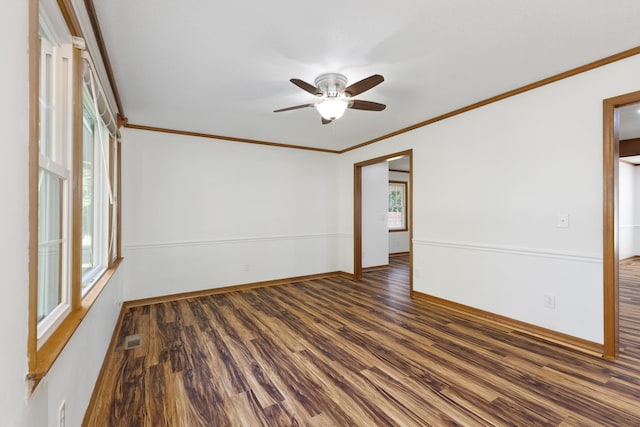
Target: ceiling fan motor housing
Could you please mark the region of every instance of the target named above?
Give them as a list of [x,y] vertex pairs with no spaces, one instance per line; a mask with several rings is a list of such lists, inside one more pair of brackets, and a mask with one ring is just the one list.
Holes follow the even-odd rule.
[[327,73],[320,76],[316,78],[315,83],[316,87],[320,89],[325,97],[330,98],[336,98],[342,96],[346,87],[347,79],[344,75],[335,73]]

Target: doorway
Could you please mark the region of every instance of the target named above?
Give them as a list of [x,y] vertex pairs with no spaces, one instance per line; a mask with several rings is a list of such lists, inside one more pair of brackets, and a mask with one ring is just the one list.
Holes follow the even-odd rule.
[[377,164],[402,157],[408,157],[409,166],[408,189],[407,191],[408,195],[406,207],[406,218],[408,231],[409,253],[409,289],[411,294],[413,291],[413,247],[412,241],[413,231],[413,216],[412,212],[413,200],[413,165],[412,150],[404,151],[390,154],[354,164],[354,280],[361,280],[363,273],[363,245],[363,169],[364,167]]
[[620,114],[622,108],[635,104],[640,103],[640,91],[603,100],[603,254],[603,273],[604,327],[604,357],[612,359],[618,357],[619,347],[619,234],[620,230],[619,217],[619,172],[620,146]]

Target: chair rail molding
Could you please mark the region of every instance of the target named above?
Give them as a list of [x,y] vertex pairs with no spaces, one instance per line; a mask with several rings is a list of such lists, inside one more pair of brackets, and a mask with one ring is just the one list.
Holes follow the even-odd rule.
[[216,239],[188,240],[182,240],[158,242],[140,242],[124,244],[124,248],[130,250],[135,250],[155,248],[166,248],[196,246],[208,246],[232,244],[240,244],[266,242],[279,241],[306,240],[332,238],[340,237],[340,233],[314,233],[310,234],[283,235],[265,236],[251,236],[235,237]]
[[597,264],[602,264],[603,260],[602,256],[594,254],[538,248],[532,248],[511,246],[484,244],[472,242],[462,242],[421,239],[417,238],[412,240],[415,246],[423,246],[440,247],[464,250],[500,253],[523,256],[549,258],[570,261]]

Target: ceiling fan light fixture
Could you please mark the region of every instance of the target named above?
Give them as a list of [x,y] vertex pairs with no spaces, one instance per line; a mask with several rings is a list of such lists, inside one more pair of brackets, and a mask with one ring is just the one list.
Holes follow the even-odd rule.
[[331,99],[326,99],[316,105],[317,110],[324,119],[333,121],[338,119],[342,117],[348,106],[348,102],[346,99],[336,98]]
[[352,98],[376,86],[384,81],[384,76],[375,74],[347,86],[347,79],[344,75],[335,73],[327,73],[319,76],[315,81],[315,86],[300,79],[294,78],[290,79],[290,82],[314,96],[321,98],[315,103],[310,103],[274,110],[275,113],[310,107],[315,107],[321,116],[323,125],[328,124],[342,117],[348,107],[356,110],[373,111],[381,111],[385,109],[386,105],[374,102],[355,99]]

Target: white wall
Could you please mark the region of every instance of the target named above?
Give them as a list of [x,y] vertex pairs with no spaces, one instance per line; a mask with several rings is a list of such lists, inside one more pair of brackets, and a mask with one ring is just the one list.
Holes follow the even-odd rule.
[[337,271],[336,244],[338,240],[336,213],[338,174],[335,154],[280,148],[134,130],[125,130],[123,148],[123,235],[124,251],[127,261],[125,299],[129,300],[247,283]]
[[[555,83],[345,154],[341,156],[340,232],[346,236],[352,228],[352,180],[348,173],[355,163],[413,147],[414,223],[414,290],[429,294],[596,342],[603,343],[602,263],[602,99],[639,90],[640,55]],[[352,272],[353,260],[350,240],[341,240],[340,269]],[[558,214],[570,213],[570,229],[556,228]],[[543,307],[543,295],[556,295],[556,310]]]
[[28,100],[27,13],[27,2],[19,0],[6,0],[3,4],[0,16],[0,51],[3,57],[0,69],[0,146],[0,197],[4,204],[0,212],[0,235],[2,239],[0,246],[0,270],[3,276],[3,296],[0,300],[0,342],[5,343],[0,354],[0,376],[2,383],[0,390],[0,425],[21,425],[27,403],[25,377],[27,370],[27,341],[28,267],[27,263],[28,239],[28,177],[27,173],[28,117]]
[[[389,232],[389,254],[408,252],[410,250],[409,239],[409,230],[405,231],[399,231]],[[394,181],[402,181],[407,183],[407,195],[409,195],[411,190],[410,191],[409,173],[390,171],[389,174],[389,180]],[[410,223],[406,225],[409,227]]]
[[121,280],[118,275],[110,282],[59,357],[49,373],[42,381],[32,396],[28,395],[27,375],[28,271],[28,97],[27,2],[20,0],[4,0],[0,17],[0,50],[3,64],[0,68],[0,167],[0,197],[5,203],[0,211],[0,266],[3,296],[0,300],[0,341],[4,344],[0,353],[0,426],[57,426],[57,412],[61,401],[66,400],[67,426],[72,427],[80,425],[113,330],[122,297]]
[[387,217],[388,211],[388,188],[389,174],[387,161],[362,167],[362,268],[389,265],[389,237]]
[[98,299],[73,335],[51,370],[38,386],[35,392],[28,401],[27,425],[34,426],[48,425],[52,427],[58,427],[58,413],[61,402],[65,401],[66,426],[80,426],[87,408],[113,332],[121,306],[123,290],[122,270],[118,270],[103,291]]
[[623,259],[635,256],[640,255],[640,168],[620,160],[619,167],[619,258]]

